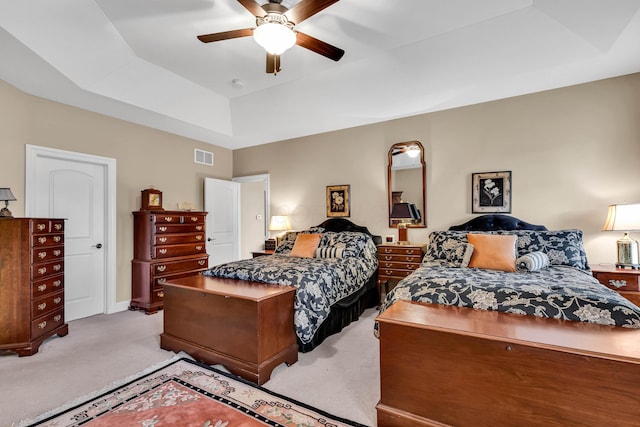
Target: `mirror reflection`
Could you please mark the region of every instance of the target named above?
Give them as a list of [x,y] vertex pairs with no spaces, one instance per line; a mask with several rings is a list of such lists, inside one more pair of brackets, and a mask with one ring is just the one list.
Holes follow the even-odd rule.
[[394,144],[389,151],[388,176],[388,187],[389,227],[426,227],[425,212],[425,177],[426,167],[424,159],[424,149],[421,143],[417,141],[411,141]]

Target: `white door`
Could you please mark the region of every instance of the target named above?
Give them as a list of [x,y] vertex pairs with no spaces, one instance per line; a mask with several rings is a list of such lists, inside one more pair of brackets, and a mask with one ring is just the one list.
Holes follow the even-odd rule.
[[207,234],[207,252],[209,256],[209,266],[212,266],[240,259],[240,247],[239,240],[240,230],[238,218],[239,210],[239,184],[234,182],[209,178],[205,178],[204,187],[205,191],[204,208],[208,212],[206,224]]
[[106,197],[105,188],[107,172],[106,165],[54,157],[38,156],[32,166],[34,174],[30,189],[32,204],[29,210],[29,217],[42,217],[65,218],[65,317],[68,321],[105,312],[106,275],[105,238]]

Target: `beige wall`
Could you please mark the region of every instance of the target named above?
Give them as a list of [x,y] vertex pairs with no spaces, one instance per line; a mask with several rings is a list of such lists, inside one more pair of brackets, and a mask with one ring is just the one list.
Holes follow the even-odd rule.
[[[177,202],[191,201],[196,209],[203,209],[203,177],[232,179],[232,151],[152,129],[28,95],[0,80],[0,187],[9,186],[18,200],[9,204],[14,216],[24,216],[25,182],[25,145],[29,144],[84,153],[116,159],[117,165],[117,249],[117,301],[129,301],[131,292],[130,265],[133,249],[133,224],[131,212],[140,208],[140,191],[152,185],[163,191],[164,209],[177,209]],[[213,167],[193,163],[193,153],[194,147],[214,152],[215,163]]]
[[393,143],[418,140],[425,146],[427,167],[427,229],[409,229],[409,239],[414,242],[426,242],[429,232],[471,219],[471,176],[472,172],[512,171],[512,214],[526,221],[545,225],[551,229],[578,228],[584,230],[587,253],[591,263],[616,261],[615,242],[623,233],[602,231],[608,204],[640,202],[640,73],[628,76],[466,107],[238,150],[233,153],[235,176],[271,173],[271,214],[290,214],[293,228],[299,229],[320,223],[325,219],[325,186],[339,184],[351,184],[351,221],[368,226],[376,234],[397,234],[387,226],[386,154]]

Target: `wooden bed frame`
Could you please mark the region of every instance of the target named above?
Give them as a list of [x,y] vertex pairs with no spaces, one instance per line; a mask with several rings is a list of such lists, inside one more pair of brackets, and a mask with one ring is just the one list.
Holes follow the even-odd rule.
[[[640,406],[637,401],[640,391],[640,330],[443,305],[402,301],[398,301],[379,316],[381,398],[376,407],[378,426],[450,426],[546,425],[617,426],[640,424]],[[487,224],[512,224],[499,229],[538,227],[504,215],[488,215],[450,229],[465,230],[487,230]]]

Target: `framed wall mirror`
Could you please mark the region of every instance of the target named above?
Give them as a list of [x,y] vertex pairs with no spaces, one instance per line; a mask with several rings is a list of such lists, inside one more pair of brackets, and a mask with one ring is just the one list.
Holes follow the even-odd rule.
[[425,183],[426,171],[426,166],[424,158],[424,148],[419,141],[410,141],[394,144],[390,149],[388,155],[388,197],[389,227],[403,227],[426,228],[426,187]]

